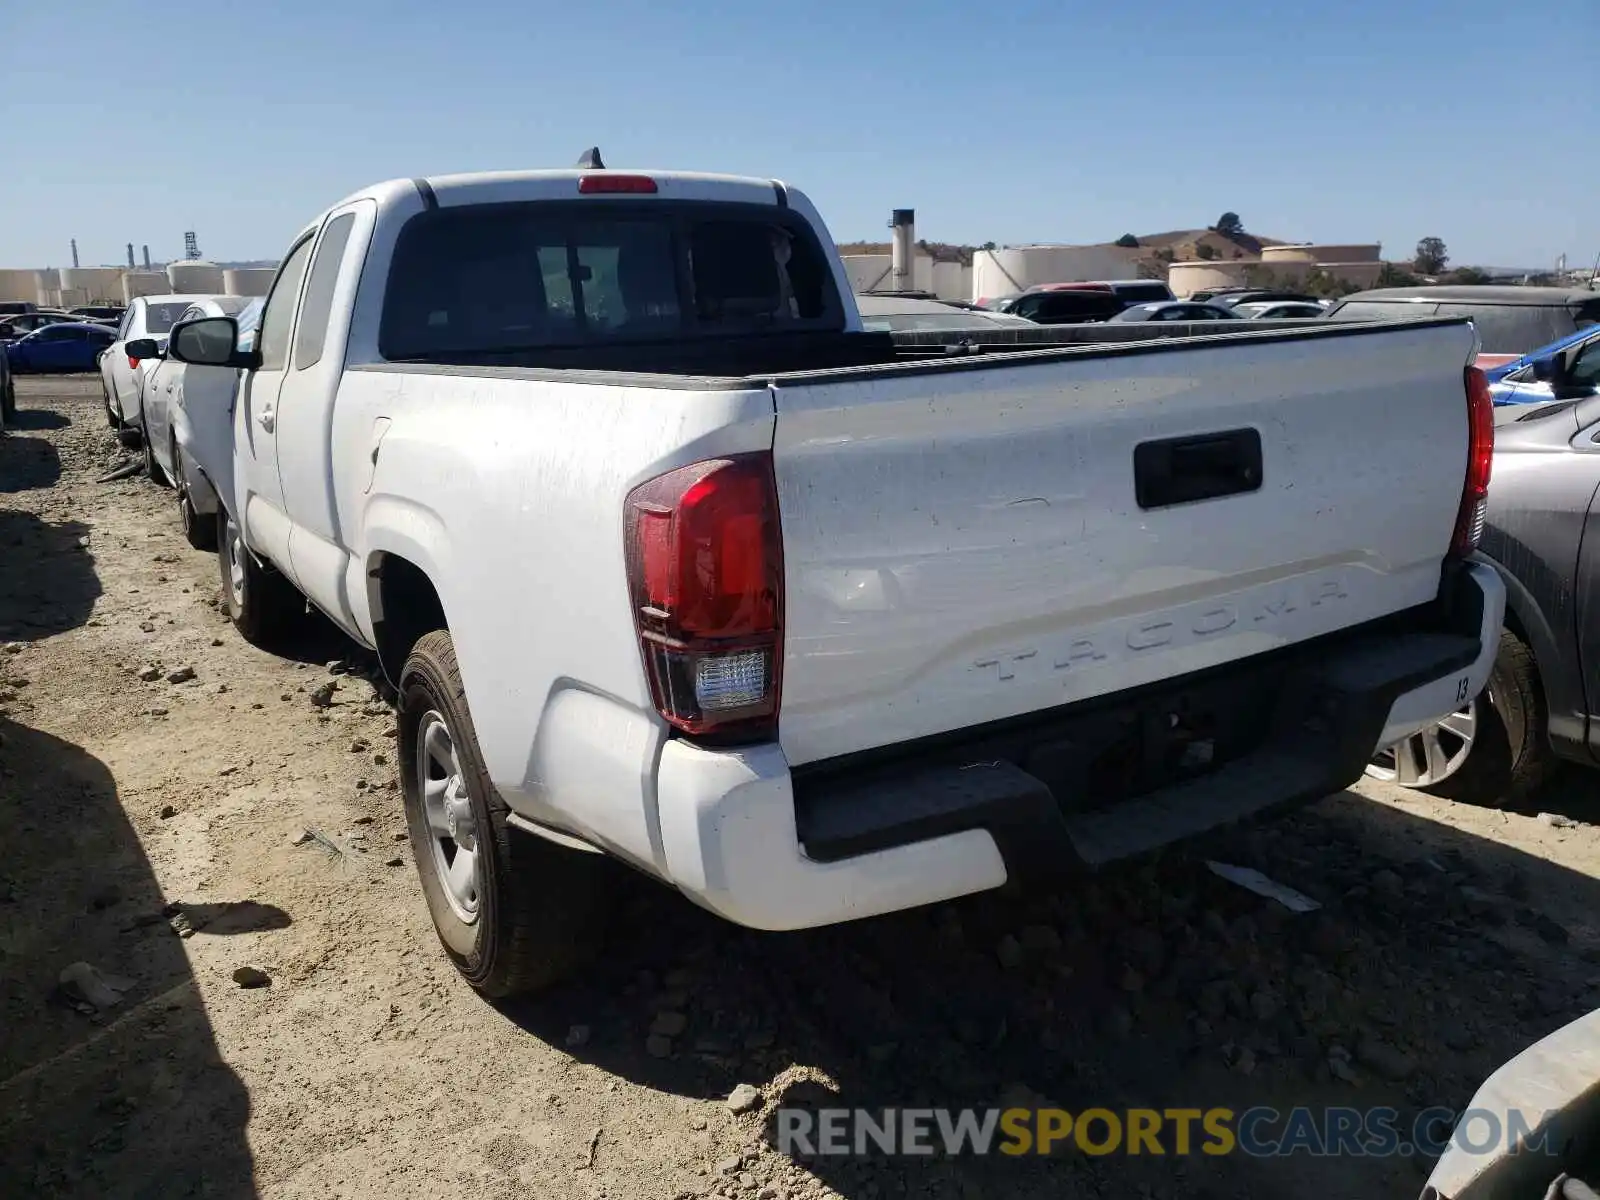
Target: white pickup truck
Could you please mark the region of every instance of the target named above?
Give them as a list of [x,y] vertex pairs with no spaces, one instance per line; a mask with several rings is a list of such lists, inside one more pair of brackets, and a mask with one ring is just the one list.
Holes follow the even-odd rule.
[[1465,320],[1322,325],[1154,340],[1148,330],[1095,327],[1093,344],[932,345],[863,330],[835,246],[806,196],[772,180],[579,168],[384,182],[338,203],[301,232],[284,258],[252,350],[239,350],[232,318],[188,320],[172,330],[169,354],[191,364],[239,369],[232,463],[220,469],[219,553],[232,616],[246,638],[268,639],[309,602],[377,654],[399,694],[399,755],[412,847],[439,937],[468,981],[496,996],[551,982],[578,961],[609,891],[595,852],[622,860],[741,925],[780,930],[851,920],[1126,857],[1348,785],[1378,746],[1443,717],[1486,682],[1504,609],[1499,577],[1475,560],[1493,422]]

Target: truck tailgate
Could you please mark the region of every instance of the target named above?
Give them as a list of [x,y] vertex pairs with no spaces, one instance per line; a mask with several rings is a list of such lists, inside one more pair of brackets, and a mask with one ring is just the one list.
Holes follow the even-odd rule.
[[1433,599],[1459,504],[1469,438],[1462,370],[1475,348],[1472,328],[1462,322],[1190,343],[1166,342],[918,367],[845,371],[775,380],[775,464],[784,544],[785,610],[780,743],[791,765],[814,762],[1070,703],[1192,672],[1355,625]]

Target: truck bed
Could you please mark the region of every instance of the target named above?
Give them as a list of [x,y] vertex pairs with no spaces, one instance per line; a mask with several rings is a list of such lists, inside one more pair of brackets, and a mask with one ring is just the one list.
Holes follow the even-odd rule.
[[776,377],[793,384],[817,372],[915,367],[951,369],[977,358],[1004,356],[1020,362],[1047,361],[1066,354],[1158,352],[1180,342],[1212,341],[1230,344],[1346,338],[1369,334],[1376,329],[1467,324],[1463,318],[1430,321],[1378,323],[1315,321],[1187,322],[1020,327],[987,325],[968,330],[880,333],[804,333],[759,338],[546,348],[370,365],[360,369],[430,374],[473,374],[569,382],[607,382],[657,387],[740,388]]

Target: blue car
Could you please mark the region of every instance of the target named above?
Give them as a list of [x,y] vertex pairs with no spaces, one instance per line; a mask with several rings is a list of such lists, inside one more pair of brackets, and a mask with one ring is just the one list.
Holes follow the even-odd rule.
[[1570,348],[1587,347],[1590,342],[1596,342],[1596,349],[1591,351],[1577,350],[1587,361],[1600,351],[1600,324],[1585,326],[1521,357],[1485,371],[1494,404],[1503,406],[1545,402],[1553,398],[1550,384],[1536,378],[1536,365]]
[[39,329],[16,341],[5,345],[4,350],[11,370],[16,373],[33,372],[91,372],[96,370],[98,357],[116,339],[116,330],[107,326],[88,323],[58,323]]

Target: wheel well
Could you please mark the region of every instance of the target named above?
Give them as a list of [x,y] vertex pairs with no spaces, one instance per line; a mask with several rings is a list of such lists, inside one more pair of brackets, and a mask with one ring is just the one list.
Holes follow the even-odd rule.
[[380,556],[371,573],[377,582],[376,603],[374,611],[374,634],[381,666],[390,682],[398,687],[400,671],[412,648],[423,635],[438,629],[447,628],[443,607],[436,590],[424,571],[406,559],[389,553]]
[[1506,630],[1513,634],[1520,641],[1532,648],[1527,632],[1516,610],[1508,603],[1505,609],[1503,624]]

